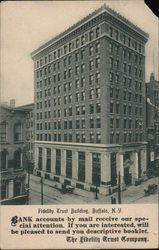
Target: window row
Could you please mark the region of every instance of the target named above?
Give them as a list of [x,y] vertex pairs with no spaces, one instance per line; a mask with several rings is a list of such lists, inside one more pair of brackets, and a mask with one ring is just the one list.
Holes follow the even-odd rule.
[[[92,85],[95,81],[97,85],[98,84],[100,83],[100,73],[98,72],[94,74],[93,73],[89,75],[89,84]],[[75,81],[75,87],[77,88],[82,87],[80,88],[84,88],[86,84],[86,79],[83,75],[80,79],[78,77]],[[70,91],[72,90],[72,82],[70,81],[68,82],[63,84],[63,91],[66,92],[67,90]],[[61,85],[57,85],[59,86],[54,86],[53,90],[53,94],[60,94],[61,92]],[[44,96],[46,97],[51,95],[51,89],[49,88],[50,89],[45,89]],[[38,92],[37,93],[37,98],[42,98],[42,90]],[[42,81],[41,82],[40,80],[41,84],[40,86],[38,81],[37,83],[37,89],[42,87]]]
[[[132,129],[133,125],[133,121],[130,119],[124,118],[122,121],[122,127],[125,129]],[[111,119],[110,117],[110,128],[120,128],[121,126],[121,122],[119,118],[116,119],[112,117]],[[143,128],[143,121],[141,120],[136,119],[135,122],[135,129],[139,129],[142,130]]]
[[[128,75],[127,74],[127,72],[129,77],[135,76],[133,77],[137,78],[142,79],[143,75],[142,69],[134,68],[134,73],[133,73],[131,65],[127,65],[126,63],[123,63],[123,70],[124,74]],[[114,81],[119,84],[119,74],[117,74],[111,71],[109,76],[110,80],[110,82],[113,82]]]
[[13,159],[9,159],[9,154],[7,150],[5,149],[3,149],[0,153],[0,171],[4,171],[8,169],[8,168],[12,168],[17,169],[22,168],[23,156],[22,151],[19,147],[19,149],[15,150],[13,154]]
[[114,29],[115,28],[110,26],[109,29],[109,36],[117,41],[119,41],[119,40],[125,45],[139,52],[139,53],[143,53],[144,48],[141,43],[138,42],[129,36],[127,36],[127,35],[120,32],[118,31],[120,30]]
[[[45,140],[46,141],[51,141],[51,140],[55,141],[59,141],[72,142],[72,134],[66,134],[66,133],[62,136],[59,132],[57,135],[55,132],[53,136],[50,135],[52,134],[38,134],[36,135],[36,139],[41,141]],[[89,142],[92,143],[101,143],[101,136],[100,132],[95,133],[91,132],[89,135]],[[85,133],[79,134],[81,133],[76,133],[75,136],[75,141],[78,143],[85,143],[86,141],[86,137]]]
[[[1,122],[0,125],[0,142],[8,142],[8,139],[9,127],[8,123],[4,122]],[[13,130],[14,142],[17,142],[22,141],[22,125],[21,123],[18,123],[14,124]]]
[[126,143],[135,141],[136,142],[143,141],[143,133],[135,133],[135,135],[134,139],[132,133],[128,133],[124,132],[124,134],[122,136],[118,133],[111,133],[110,136],[110,142],[111,144],[115,143],[119,143],[123,142]]
[[100,36],[100,27],[95,27],[95,28],[84,34],[83,34],[79,37],[72,41],[71,41],[63,46],[54,51],[43,58],[40,58],[42,59],[36,61],[36,63],[35,67],[38,68],[52,61],[53,60],[55,60],[66,54],[71,52],[75,49],[76,49],[97,38]]

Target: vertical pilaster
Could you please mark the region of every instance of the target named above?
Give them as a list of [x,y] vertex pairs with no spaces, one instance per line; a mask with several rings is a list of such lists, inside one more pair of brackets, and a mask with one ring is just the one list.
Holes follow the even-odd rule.
[[142,175],[145,174],[145,173],[147,169],[147,154],[146,149],[142,149],[144,150],[141,150],[141,163]]
[[101,153],[101,183],[105,185],[109,184],[107,185],[109,185],[111,180],[111,176],[110,161],[110,154],[106,153],[108,154],[104,153]]
[[124,164],[123,157],[123,153],[117,153],[116,157],[117,167],[117,177],[118,177],[117,181],[119,181],[119,171],[120,173],[120,180],[121,188],[123,189],[125,187],[124,174]]
[[138,178],[139,173],[138,172],[138,152],[135,151],[131,153],[131,158],[132,162],[133,162],[131,166],[132,180],[132,184],[135,184],[135,182]]
[[99,189],[101,194],[106,195],[110,194],[109,193],[109,190],[111,182],[111,168],[110,159],[111,161],[110,154],[108,153],[101,153],[101,184]]
[[92,153],[88,152],[86,152],[86,170],[85,175],[86,189],[90,189],[89,188],[92,183]]
[[66,150],[62,149],[61,150],[61,176],[65,177],[66,175]]
[[72,153],[72,179],[74,180],[78,180],[78,152],[73,150]]
[[42,170],[45,171],[46,171],[46,149],[44,146],[42,149]]

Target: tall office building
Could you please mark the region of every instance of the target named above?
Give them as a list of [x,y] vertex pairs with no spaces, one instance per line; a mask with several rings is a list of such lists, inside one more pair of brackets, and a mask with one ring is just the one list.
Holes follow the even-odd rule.
[[117,185],[117,177],[120,172],[122,186],[128,185],[140,178],[146,169],[145,117],[145,45],[148,39],[148,35],[143,31],[119,14],[108,7],[103,6],[39,48],[31,54],[34,62],[35,94],[35,132],[36,136],[35,149],[35,160],[38,174],[62,183],[69,184],[81,189],[94,190],[95,185],[99,187],[99,192],[105,194],[111,191],[112,187]]

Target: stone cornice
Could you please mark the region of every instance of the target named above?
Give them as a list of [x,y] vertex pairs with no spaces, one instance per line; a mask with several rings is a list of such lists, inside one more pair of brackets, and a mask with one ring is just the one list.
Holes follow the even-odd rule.
[[72,38],[78,34],[84,29],[84,30],[88,29],[88,26],[91,27],[95,26],[93,24],[101,22],[105,16],[106,13],[107,17],[111,18],[117,22],[117,19],[120,24],[124,25],[124,29],[126,27],[130,30],[134,32],[137,34],[146,42],[148,38],[148,34],[143,31],[128,20],[115,11],[108,7],[105,6],[105,5],[100,8],[89,15],[72,26],[60,34],[43,45],[36,50],[31,53],[32,58],[34,59],[34,57],[42,51],[53,45],[61,45],[65,42],[66,38]]

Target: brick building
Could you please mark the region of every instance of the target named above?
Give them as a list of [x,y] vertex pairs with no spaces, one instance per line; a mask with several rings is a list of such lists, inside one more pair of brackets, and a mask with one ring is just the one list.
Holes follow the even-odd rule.
[[33,147],[34,135],[34,104],[32,103],[30,104],[29,104],[18,107],[18,109],[22,109],[23,111],[27,111],[27,115],[26,132],[26,148],[28,164],[28,167],[30,167],[30,171],[32,172],[34,165],[34,158],[33,156],[34,152]]
[[5,204],[9,205],[14,204],[25,204],[27,196],[26,195],[25,185],[26,181],[27,156],[26,145],[26,129],[28,110],[20,108],[15,107],[15,101],[12,100],[10,103],[10,106],[2,105],[0,107],[0,171],[1,179],[0,177],[1,195],[1,204],[5,205]]
[[147,84],[146,82],[146,93],[147,101],[146,116],[147,136],[148,145],[147,150],[147,159],[148,167],[156,165],[157,166],[159,166],[159,81],[156,81],[154,75],[154,73],[151,73],[150,80]]
[[39,48],[31,54],[34,62],[35,96],[35,134],[36,138],[35,147],[35,162],[38,173],[61,183],[65,182],[78,188],[93,190],[96,185],[99,186],[100,193],[107,194],[117,183],[117,177],[120,171],[122,185],[128,185],[135,182],[144,172],[146,168],[145,117],[145,45],[148,39],[148,35],[143,31],[122,16],[106,6],[103,6]]

